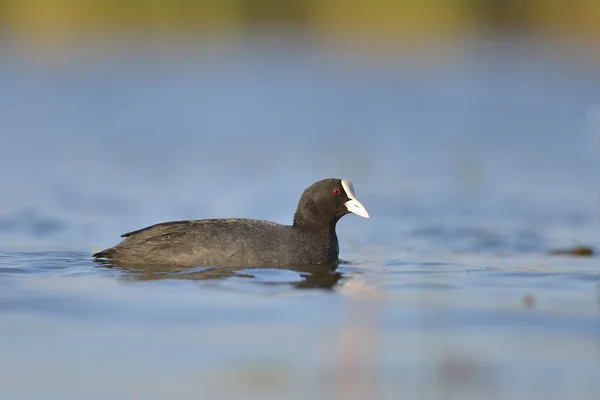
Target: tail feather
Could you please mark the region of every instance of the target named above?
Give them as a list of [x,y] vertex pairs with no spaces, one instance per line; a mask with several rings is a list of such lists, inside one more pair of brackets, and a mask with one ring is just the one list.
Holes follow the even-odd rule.
[[93,254],[93,257],[98,258],[111,258],[114,253],[115,253],[115,249],[114,248],[110,248]]

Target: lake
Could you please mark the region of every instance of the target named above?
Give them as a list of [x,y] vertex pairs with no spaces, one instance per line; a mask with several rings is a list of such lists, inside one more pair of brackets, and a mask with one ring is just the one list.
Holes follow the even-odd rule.
[[[600,396],[600,266],[599,258],[549,254],[553,250],[585,245],[600,250],[599,208],[600,158],[600,71],[598,60],[578,58],[569,44],[503,40],[460,43],[437,49],[378,52],[309,40],[268,40],[261,36],[234,43],[192,41],[161,49],[131,41],[101,42],[33,56],[5,39],[0,60],[0,187],[0,397],[4,399],[328,398],[596,399]],[[116,269],[93,261],[91,253],[118,243],[120,234],[165,220],[244,217],[290,223],[301,192],[314,181],[328,177],[350,179],[372,219],[348,215],[338,225],[341,264],[336,268],[240,269]]]

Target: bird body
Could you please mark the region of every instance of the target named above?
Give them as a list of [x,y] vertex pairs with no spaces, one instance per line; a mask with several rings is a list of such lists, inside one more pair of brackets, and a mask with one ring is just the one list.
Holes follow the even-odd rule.
[[356,200],[352,185],[349,181],[336,179],[327,179],[315,183],[305,190],[300,200],[292,225],[279,224],[274,222],[243,218],[227,219],[210,219],[167,222],[154,225],[122,235],[125,239],[116,246],[94,254],[94,257],[110,259],[114,263],[128,265],[153,264],[187,266],[268,267],[296,265],[323,264],[337,261],[339,252],[338,240],[335,229],[337,221],[345,214],[353,212],[366,218],[370,217],[365,208]]

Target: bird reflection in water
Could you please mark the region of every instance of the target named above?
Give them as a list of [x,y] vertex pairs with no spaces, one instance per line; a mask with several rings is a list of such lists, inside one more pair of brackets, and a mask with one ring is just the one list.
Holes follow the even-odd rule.
[[283,281],[267,282],[256,280],[256,283],[281,284],[291,285],[298,289],[319,289],[332,290],[344,275],[336,270],[339,263],[327,264],[261,268],[235,267],[198,267],[194,268],[186,267],[155,265],[120,265],[106,261],[95,261],[104,267],[119,270],[125,273],[127,278],[142,281],[169,279],[207,280],[223,280],[231,278],[240,278],[257,279],[252,273],[253,270],[275,270],[290,271],[298,273],[302,279],[301,281]]

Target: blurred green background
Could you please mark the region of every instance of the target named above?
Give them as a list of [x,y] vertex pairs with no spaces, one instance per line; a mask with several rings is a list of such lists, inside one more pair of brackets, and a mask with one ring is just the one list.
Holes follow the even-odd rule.
[[89,34],[127,30],[152,32],[156,34],[172,35],[189,31],[215,30],[241,34],[248,29],[267,27],[293,27],[324,36],[363,32],[396,39],[407,36],[429,36],[473,34],[473,32],[498,31],[520,32],[535,35],[566,35],[588,38],[597,37],[600,32],[600,0],[574,0],[570,1],[540,0],[365,0],[169,0],[0,0],[0,23],[4,31],[16,38],[67,40]]

